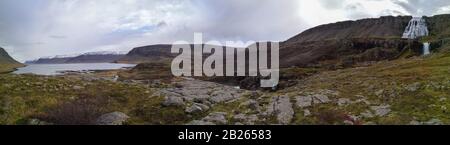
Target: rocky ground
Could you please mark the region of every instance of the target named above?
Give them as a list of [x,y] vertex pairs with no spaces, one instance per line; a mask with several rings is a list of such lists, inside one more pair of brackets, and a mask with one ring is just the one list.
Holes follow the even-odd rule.
[[297,124],[295,125],[324,124],[365,125],[386,124],[434,125],[450,123],[450,75],[450,53],[443,53],[430,56],[379,62],[369,66],[334,70],[323,70],[307,76],[294,79],[293,85],[276,91],[260,90],[253,91],[217,83],[190,78],[173,78],[169,81],[151,80],[138,80],[117,78],[121,71],[107,71],[83,74],[73,73],[61,76],[45,76],[2,74],[0,78],[0,124],[32,124],[36,125],[59,124],[95,124],[110,125],[133,124],[176,124],[213,125]]
[[161,95],[166,96],[166,104],[179,105],[184,106],[186,114],[203,113],[202,117],[195,119],[187,124],[335,124],[358,125],[393,124],[427,125],[448,124],[450,120],[450,114],[448,109],[450,96],[449,58],[448,53],[431,56],[380,62],[369,66],[321,72],[307,78],[297,80],[297,85],[274,92],[240,90],[235,88],[214,83],[190,79],[183,80],[176,83],[177,88],[164,89]]

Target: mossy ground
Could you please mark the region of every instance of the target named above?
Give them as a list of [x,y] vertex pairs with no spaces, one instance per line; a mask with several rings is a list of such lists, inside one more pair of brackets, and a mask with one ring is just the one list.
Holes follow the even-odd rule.
[[[445,52],[428,56],[405,59],[400,59],[392,61],[384,61],[369,67],[353,68],[334,71],[323,72],[316,75],[300,81],[300,85],[280,91],[286,93],[297,91],[309,91],[313,92],[324,89],[338,91],[340,95],[330,99],[348,98],[355,101],[359,96],[363,96],[373,104],[368,105],[363,103],[356,103],[343,106],[339,106],[335,103],[321,104],[308,109],[313,113],[310,117],[303,117],[303,109],[297,108],[294,124],[340,124],[347,118],[341,116],[358,115],[367,110],[372,106],[387,104],[391,106],[392,111],[386,116],[380,117],[362,118],[360,123],[365,123],[369,122],[379,124],[407,124],[413,121],[425,122],[435,118],[446,124],[450,123],[450,84],[450,53]],[[413,84],[420,84],[417,88],[413,90],[406,89]],[[328,113],[330,117],[325,117]],[[323,117],[327,118],[325,122]]]
[[[293,104],[295,113],[291,124],[343,124],[352,116],[357,116],[370,110],[371,106],[390,105],[390,113],[381,117],[361,117],[353,124],[408,124],[412,121],[425,122],[435,118],[446,124],[450,124],[450,82],[450,53],[445,50],[449,47],[443,47],[441,52],[430,55],[410,58],[401,58],[391,61],[382,61],[367,67],[350,68],[331,71],[323,69],[293,68],[284,70],[283,75],[297,82],[293,85],[275,92],[263,91],[258,96],[244,95],[239,99],[233,102],[216,104],[207,112],[194,116],[185,114],[183,107],[166,107],[160,106],[165,97],[153,95],[159,88],[137,83],[114,82],[105,80],[85,80],[76,75],[52,77],[29,75],[0,74],[0,124],[26,124],[28,120],[35,118],[57,124],[89,124],[101,114],[118,111],[123,112],[131,117],[127,124],[184,124],[203,117],[212,112],[226,112],[229,124],[234,124],[233,115],[240,114],[252,115],[263,112],[273,96],[290,96]],[[317,92],[321,90],[332,90],[340,93],[335,96],[330,96],[331,103],[317,104],[307,108],[301,108],[295,106],[295,97],[303,92]],[[257,100],[261,107],[258,112],[240,104],[251,99]],[[345,98],[355,101],[362,97],[371,103],[369,104],[362,102],[340,105],[336,103],[339,98]],[[255,122],[259,124],[277,124],[276,118],[268,116],[264,121]],[[304,116],[306,109],[311,112],[309,116]],[[413,89],[408,89],[410,85],[419,84]],[[83,118],[84,115],[85,119],[75,120],[70,118]],[[99,73],[103,75],[112,75],[107,73]]]
[[[161,103],[164,97],[158,96],[152,96],[154,90],[143,85],[135,84],[127,84],[101,80],[87,81],[74,77],[49,77],[29,75],[0,74],[0,124],[24,124],[27,120],[36,118],[57,124],[91,124],[94,119],[103,113],[108,113],[116,111],[124,112],[131,117],[129,124],[181,124],[187,121],[183,108],[170,107],[162,108]],[[71,121],[73,119],[86,117],[81,122]]]
[[0,63],[0,74],[2,73],[6,73],[14,71],[15,69],[19,67],[23,67],[24,65],[17,63]]

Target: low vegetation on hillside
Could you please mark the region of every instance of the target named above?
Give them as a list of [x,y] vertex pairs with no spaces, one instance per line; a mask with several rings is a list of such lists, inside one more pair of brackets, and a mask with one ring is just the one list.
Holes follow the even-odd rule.
[[[187,122],[185,116],[179,113],[184,113],[182,109],[175,107],[168,107],[161,109],[162,97],[153,95],[154,90],[144,85],[139,84],[114,82],[103,80],[87,80],[76,77],[49,77],[30,75],[23,75],[1,74],[0,79],[0,124],[44,124],[48,123],[55,124],[95,124],[95,121],[100,115],[116,111],[123,112],[130,116],[129,124],[179,124]],[[37,123],[35,120],[41,120]]]
[[10,56],[9,55],[4,49],[0,47],[0,73],[4,73],[13,71],[17,68],[19,67],[23,67],[24,65],[20,63],[15,60]]

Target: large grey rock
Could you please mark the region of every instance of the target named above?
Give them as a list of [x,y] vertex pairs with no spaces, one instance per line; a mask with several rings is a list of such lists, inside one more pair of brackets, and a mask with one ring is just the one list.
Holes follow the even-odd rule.
[[383,90],[379,90],[375,92],[375,95],[378,97],[383,97],[385,91]]
[[319,94],[327,95],[334,96],[339,96],[340,93],[338,91],[328,90],[319,90]]
[[30,119],[27,121],[27,125],[52,125],[54,124],[50,123],[37,119]]
[[250,108],[252,110],[259,110],[259,102],[255,100],[251,99],[247,101],[240,104],[240,106],[244,106]]
[[442,125],[443,124],[441,120],[437,119],[432,119],[428,121],[423,123],[425,125]]
[[339,98],[337,104],[338,102],[338,106],[344,106],[352,103],[352,101],[348,98]]
[[312,105],[312,100],[314,99],[310,96],[299,96],[297,97],[296,98],[296,105],[301,108],[308,107]]
[[189,107],[188,106],[185,110],[186,113],[193,114],[201,113],[209,110],[210,108],[206,105],[198,103],[195,103]]
[[414,92],[421,88],[421,83],[417,82],[412,84],[411,84],[407,86],[406,85],[406,90],[413,92]]
[[72,88],[75,90],[81,90],[85,88],[81,86],[80,86],[73,86]]
[[233,94],[228,91],[220,90],[214,92],[210,95],[213,97],[210,98],[211,102],[216,103],[220,103],[229,101],[235,99],[235,96],[234,98]]
[[321,94],[317,94],[312,96],[313,98],[314,105],[315,104],[327,103],[331,101],[326,95]]
[[239,115],[235,115],[233,118],[234,121],[242,123],[240,122],[243,122],[243,124],[248,125],[254,125],[257,120],[258,122],[258,116],[254,114],[253,115],[237,114]]
[[304,117],[307,117],[311,115],[311,114],[310,110],[306,109],[302,111],[304,111]]
[[161,104],[166,107],[173,106],[184,106],[185,104],[182,98],[181,97],[173,96],[166,96],[164,102]]
[[375,117],[373,113],[369,110],[365,110],[367,111],[361,113],[360,116],[364,117],[365,118],[371,118]]
[[182,98],[185,103],[189,103],[194,102],[204,104],[211,106],[217,103],[227,102],[235,100],[241,96],[242,96],[243,91],[238,89],[234,89],[233,87],[220,84],[216,83],[198,80],[190,78],[184,78],[173,83],[178,87],[163,89],[166,91],[160,91],[162,95],[159,96],[173,96]]
[[421,123],[415,120],[411,121],[410,121],[409,125],[421,125]]
[[219,125],[223,125],[227,124],[228,121],[227,121],[226,117],[227,113],[223,112],[212,112],[214,113],[210,113],[209,115],[202,119],[202,121],[209,122],[211,122]]
[[130,117],[125,114],[121,112],[114,112],[106,114],[105,114],[101,116],[96,120],[96,124],[99,125],[123,125]]
[[178,93],[170,89],[164,90],[165,89],[158,91],[153,95],[158,96],[174,96],[181,97],[181,94]]
[[320,93],[314,94],[316,93],[308,93],[311,95],[303,96],[298,96],[294,99],[296,99],[296,105],[301,108],[309,107],[313,105],[314,104],[320,104],[327,103],[331,102],[331,101],[326,94],[335,95],[340,93],[332,91],[326,90],[322,90],[318,92]]
[[381,117],[386,115],[390,113],[391,112],[390,105],[383,105],[379,106],[372,106],[371,108],[375,113],[375,115],[380,116],[381,116]]
[[268,107],[267,112],[269,114],[275,115],[277,117],[277,121],[281,124],[289,124],[291,121],[293,117],[294,113],[294,111],[292,107],[292,103],[290,102],[290,98],[286,96],[280,96],[282,97],[276,96],[278,97],[273,97],[271,102]]
[[200,120],[194,120],[185,125],[217,125],[211,122],[204,121]]

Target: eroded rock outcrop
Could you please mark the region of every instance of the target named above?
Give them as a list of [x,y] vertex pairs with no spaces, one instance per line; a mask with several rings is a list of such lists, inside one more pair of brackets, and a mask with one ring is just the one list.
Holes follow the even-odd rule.
[[293,117],[294,113],[294,111],[292,107],[292,103],[290,102],[290,98],[286,96],[276,96],[272,98],[271,102],[267,107],[267,114],[276,116],[277,120],[280,124],[289,124],[291,121]]

